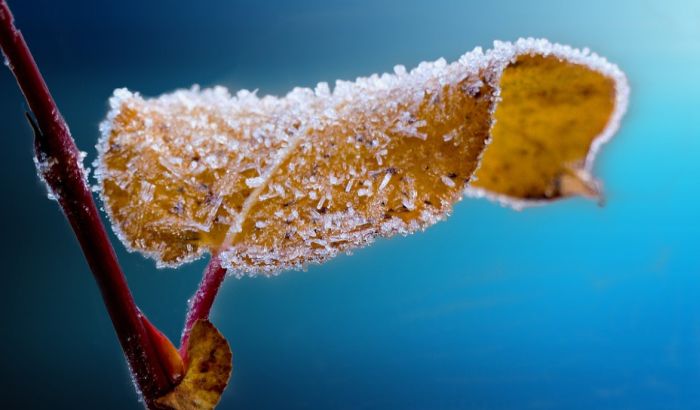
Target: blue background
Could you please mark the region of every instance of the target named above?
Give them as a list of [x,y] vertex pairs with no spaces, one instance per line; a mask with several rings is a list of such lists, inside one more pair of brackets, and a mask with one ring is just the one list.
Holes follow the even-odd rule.
[[[606,182],[607,205],[602,208],[582,199],[516,212],[482,200],[462,200],[451,218],[421,234],[388,240],[304,272],[289,272],[275,278],[229,279],[224,285],[212,316],[234,349],[234,374],[220,409],[463,409],[678,409],[700,407],[700,257],[697,250],[700,164],[700,3],[693,1],[359,1],[97,1],[9,0],[19,23],[81,148],[93,159],[98,125],[106,111],[106,101],[114,88],[125,86],[151,96],[195,83],[261,90],[259,94],[283,94],[294,86],[351,78],[445,56],[450,62],[477,45],[488,48],[494,39],[514,40],[521,36],[538,36],[579,47],[587,46],[616,63],[629,75],[632,91],[631,103],[620,132],[600,156],[595,173]],[[31,159],[31,133],[23,118],[23,102],[7,70],[0,71],[0,176],[1,188],[0,408],[139,408],[116,338],[90,273],[64,219],[37,180]],[[116,246],[138,303],[154,322],[175,340],[179,336],[187,299],[197,286],[204,261],[175,270],[159,270],[149,261]]]

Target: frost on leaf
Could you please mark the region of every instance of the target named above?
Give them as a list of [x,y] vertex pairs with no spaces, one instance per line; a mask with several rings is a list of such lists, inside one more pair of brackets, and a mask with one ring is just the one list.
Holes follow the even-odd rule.
[[416,232],[445,217],[464,193],[495,198],[516,206],[578,194],[597,195],[597,186],[590,175],[594,153],[614,132],[626,107],[627,87],[625,78],[618,68],[592,53],[529,38],[515,43],[498,43],[486,53],[477,48],[450,65],[443,60],[422,64],[409,72],[397,65],[393,74],[375,75],[352,82],[338,81],[333,91],[323,82],[314,90],[297,88],[283,98],[261,97],[243,90],[233,97],[224,88],[182,90],[150,100],[123,89],[115,91],[108,117],[102,126],[97,173],[105,206],[121,238],[131,248],[152,256],[162,265],[173,266],[208,252],[219,252],[223,266],[237,273],[275,272],[317,262],[371,242],[375,237]]
[[192,329],[188,345],[187,356],[187,368],[184,376],[181,381],[172,391],[156,400],[157,408],[171,410],[199,410],[214,409],[219,400],[230,378],[232,367],[232,354],[227,341],[208,320],[198,320]]

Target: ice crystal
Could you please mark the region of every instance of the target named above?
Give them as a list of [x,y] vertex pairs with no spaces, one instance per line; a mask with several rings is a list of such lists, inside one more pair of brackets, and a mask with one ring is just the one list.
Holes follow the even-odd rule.
[[48,173],[52,172],[52,168],[58,165],[58,161],[54,158],[46,156],[39,154],[40,155],[33,158],[38,177],[42,183],[46,187],[47,193],[47,197],[49,200],[56,201],[59,199],[59,193],[52,188],[47,182],[47,177]]

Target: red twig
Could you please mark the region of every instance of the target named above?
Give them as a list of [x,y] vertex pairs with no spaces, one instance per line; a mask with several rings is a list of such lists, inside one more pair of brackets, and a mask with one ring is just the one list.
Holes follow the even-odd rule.
[[124,352],[139,388],[148,406],[157,397],[172,387],[155,348],[144,327],[143,318],[134,301],[105,230],[86,180],[79,153],[68,128],[55,103],[21,33],[15,28],[13,17],[5,0],[0,0],[0,46],[36,120],[32,125],[35,129],[35,148],[40,172],[59,203],[73,229],[96,280]]
[[190,300],[184,328],[181,336],[180,353],[183,358],[186,358],[187,346],[191,330],[197,320],[202,319],[207,319],[219,289],[225,277],[226,269],[221,266],[218,255],[213,255],[204,272],[203,277],[195,294]]

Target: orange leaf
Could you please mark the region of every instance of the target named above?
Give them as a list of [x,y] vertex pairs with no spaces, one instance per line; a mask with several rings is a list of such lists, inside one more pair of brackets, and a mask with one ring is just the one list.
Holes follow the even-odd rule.
[[296,89],[283,98],[256,96],[243,90],[232,98],[224,88],[182,90],[150,100],[125,90],[117,90],[111,101],[112,110],[102,127],[98,176],[105,206],[123,241],[130,247],[153,257],[161,265],[174,266],[209,252],[218,252],[223,266],[237,274],[262,272],[270,273],[318,262],[367,244],[377,237],[412,233],[445,218],[464,193],[492,197],[517,207],[578,194],[598,196],[598,186],[590,173],[596,149],[613,134],[626,107],[627,83],[619,69],[598,56],[532,38],[512,43],[498,43],[487,54],[477,49],[449,65],[443,60],[422,64],[410,72],[397,65],[394,74],[361,78],[354,82],[338,81],[332,94],[325,82],[312,89]]
[[170,392],[156,400],[156,404],[161,408],[171,410],[199,410],[214,409],[220,398],[230,378],[232,367],[232,354],[227,341],[209,320],[198,320],[192,329],[189,341],[187,355],[187,370],[181,382]]

